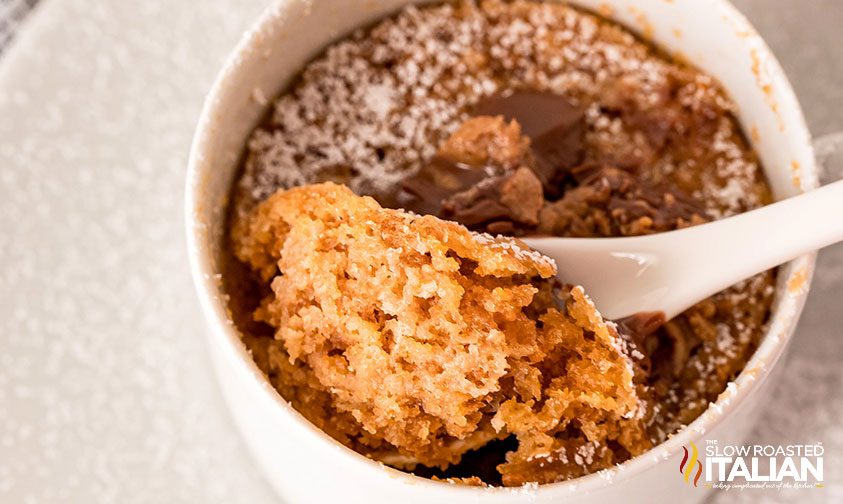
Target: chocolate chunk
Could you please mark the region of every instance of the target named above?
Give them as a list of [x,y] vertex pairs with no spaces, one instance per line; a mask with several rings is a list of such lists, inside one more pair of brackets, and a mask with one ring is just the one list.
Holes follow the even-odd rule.
[[536,170],[545,182],[546,188],[550,196],[556,196],[563,181],[561,175],[567,174],[567,169],[575,166],[582,161],[584,149],[583,144],[584,126],[582,122],[577,122],[571,125],[560,126],[552,129],[542,135],[533,138],[531,145],[536,161]]
[[443,217],[449,220],[454,220],[472,229],[476,229],[482,224],[489,221],[504,218],[509,213],[507,208],[498,201],[498,180],[490,180],[490,184],[484,184],[480,187],[476,186],[447,200],[444,205]]
[[507,121],[515,120],[521,125],[522,133],[531,139],[531,149],[536,161],[534,168],[542,183],[546,192],[551,196],[558,195],[561,175],[582,161],[584,152],[584,126],[583,122],[584,108],[573,104],[568,98],[548,92],[518,91],[509,95],[502,95],[486,98],[480,101],[473,111],[473,115],[503,116]]
[[[464,191],[455,194],[444,201],[442,207],[442,216],[459,222],[469,227],[474,227],[492,221],[508,221],[534,227],[538,222],[538,214],[544,202],[541,183],[530,168],[522,167],[512,173],[487,179]],[[500,229],[504,228],[501,223],[497,222],[495,228]]]

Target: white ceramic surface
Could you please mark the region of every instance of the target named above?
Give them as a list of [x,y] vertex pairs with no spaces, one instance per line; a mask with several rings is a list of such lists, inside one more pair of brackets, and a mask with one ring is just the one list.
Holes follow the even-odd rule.
[[[627,502],[694,501],[704,497],[702,489],[688,489],[676,474],[682,445],[705,437],[725,443],[739,443],[754,423],[777,362],[786,348],[802,308],[813,269],[815,255],[802,256],[780,269],[778,294],[768,334],[745,371],[711,408],[690,426],[657,448],[612,470],[565,483],[520,489],[480,489],[447,485],[416,478],[376,464],[339,445],[303,419],[269,387],[248,356],[226,316],[214,266],[222,229],[222,212],[241,146],[264,109],[252,99],[257,88],[265,96],[276,96],[301,66],[328,42],[408,2],[397,0],[322,0],[318,2],[291,0],[275,4],[245,37],[221,73],[206,103],[192,148],[187,199],[189,252],[202,306],[210,322],[209,343],[221,385],[240,430],[264,474],[279,493],[293,501],[444,502],[558,502],[599,502],[621,498]],[[792,91],[777,62],[743,17],[721,0],[618,0],[610,2],[584,1],[572,2],[594,8],[607,4],[613,5],[610,16],[647,34],[666,50],[679,52],[719,79],[738,104],[742,125],[759,130],[755,143],[776,196],[786,197],[816,186],[817,178],[807,129]],[[787,289],[787,281],[799,274],[806,279],[799,288]]]

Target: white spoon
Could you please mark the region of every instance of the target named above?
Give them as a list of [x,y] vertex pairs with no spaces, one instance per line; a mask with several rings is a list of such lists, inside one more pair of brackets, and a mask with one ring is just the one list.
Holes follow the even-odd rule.
[[607,238],[570,238],[538,237],[522,239],[531,247],[556,260],[559,279],[567,283],[582,285],[605,318],[615,320],[641,312],[663,312],[668,320],[705,298],[751,276],[786,262],[798,256],[843,240],[843,181],[838,181],[801,195],[729,218],[675,231],[637,237]]

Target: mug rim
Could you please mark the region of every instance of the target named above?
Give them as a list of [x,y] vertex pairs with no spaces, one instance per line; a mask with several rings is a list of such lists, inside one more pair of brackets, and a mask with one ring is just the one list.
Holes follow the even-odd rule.
[[[431,490],[449,489],[467,495],[511,494],[523,487],[479,487],[436,481],[396,469],[366,457],[338,442],[308,420],[294,408],[271,386],[245,346],[227,311],[205,230],[208,225],[198,221],[198,209],[206,202],[201,198],[205,174],[201,166],[206,146],[215,134],[213,123],[221,104],[219,98],[226,85],[238,72],[242,55],[247,53],[279,19],[279,9],[310,0],[276,0],[265,9],[240,39],[225,61],[205,99],[190,149],[185,191],[185,213],[188,256],[192,278],[203,313],[212,335],[218,340],[209,340],[210,344],[223,345],[225,353],[237,360],[242,371],[247,372],[251,383],[284,414],[292,415],[291,419],[313,436],[313,442],[326,443],[339,448],[334,453],[382,477],[405,480],[407,484],[428,486]],[[816,251],[798,257],[778,267],[788,267],[804,273],[803,287],[795,292],[780,281],[776,287],[776,298],[762,340],[739,374],[708,408],[690,423],[647,451],[620,464],[578,478],[535,486],[533,491],[539,493],[587,491],[603,488],[631,478],[663,462],[680,451],[681,446],[700,439],[711,428],[724,422],[750,394],[768,378],[792,337],[810,288],[816,259]],[[811,138],[802,110],[790,83],[779,62],[764,40],[741,12],[728,0],[707,0],[711,4],[716,5],[724,15],[748,30],[755,47],[769,63],[769,75],[776,83],[786,102],[781,104],[793,110],[796,120],[788,125],[793,129],[788,136],[800,136],[805,139],[813,162]],[[804,167],[810,175],[797,190],[804,192],[817,186],[818,167],[813,163]],[[781,313],[779,296],[789,297],[793,302],[789,320],[777,320],[789,316]],[[773,335],[776,319],[782,327]],[[611,20],[629,29],[625,24],[607,16]],[[407,4],[420,2],[411,0]]]

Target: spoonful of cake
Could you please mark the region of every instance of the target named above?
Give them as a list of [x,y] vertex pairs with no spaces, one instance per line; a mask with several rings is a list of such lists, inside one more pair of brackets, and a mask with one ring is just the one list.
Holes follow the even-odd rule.
[[531,247],[556,261],[559,279],[567,283],[583,285],[606,318],[615,320],[641,312],[661,311],[669,319],[709,296],[753,275],[784,263],[798,256],[843,240],[843,181],[838,181],[809,192],[725,219],[668,232],[642,236],[611,238],[578,238],[534,237],[522,239]]

